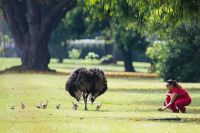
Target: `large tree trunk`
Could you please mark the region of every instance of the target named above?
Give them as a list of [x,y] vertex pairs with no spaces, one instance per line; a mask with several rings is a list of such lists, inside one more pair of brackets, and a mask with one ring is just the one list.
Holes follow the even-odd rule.
[[49,70],[48,67],[48,65],[50,61],[50,57],[48,49],[48,43],[50,35],[47,36],[42,38],[43,41],[41,41],[41,39],[36,40],[33,42],[32,42],[30,37],[25,35],[24,40],[16,41],[16,46],[18,50],[19,55],[21,59],[22,65],[22,69],[27,70]]
[[76,0],[47,1],[47,3],[43,3],[35,0],[10,0],[0,6],[2,9],[7,23],[15,42],[22,64],[22,69],[27,70],[49,70],[48,65],[50,61],[50,57],[48,49],[48,44],[51,34],[53,30],[58,24],[68,11],[72,9],[76,4]]
[[135,70],[132,64],[132,51],[131,50],[125,51],[127,50],[122,50],[122,54],[124,62],[125,72],[135,72]]

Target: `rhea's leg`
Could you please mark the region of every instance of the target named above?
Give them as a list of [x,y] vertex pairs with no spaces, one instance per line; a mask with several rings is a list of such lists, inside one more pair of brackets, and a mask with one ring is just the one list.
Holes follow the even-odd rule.
[[87,105],[87,100],[88,94],[87,93],[83,93],[83,97],[85,106],[85,110],[88,110]]

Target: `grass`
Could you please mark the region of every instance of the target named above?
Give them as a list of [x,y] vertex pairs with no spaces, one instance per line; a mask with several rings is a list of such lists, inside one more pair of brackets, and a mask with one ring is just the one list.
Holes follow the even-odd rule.
[[[44,133],[50,132],[69,133],[123,133],[121,132],[130,133],[136,132],[139,133],[159,133],[168,132],[170,133],[199,132],[200,116],[200,83],[181,83],[181,85],[189,89],[189,91],[193,100],[192,104],[188,108],[188,114],[174,114],[167,110],[163,112],[158,112],[156,109],[162,105],[165,97],[164,94],[166,90],[163,82],[159,79],[138,79],[134,78],[130,79],[124,78],[108,78],[108,84],[109,90],[103,95],[99,97],[96,101],[102,103],[102,109],[98,112],[95,111],[95,105],[88,105],[89,111],[84,111],[84,105],[80,103],[77,111],[72,110],[72,102],[76,101],[65,91],[64,87],[67,77],[62,75],[40,74],[4,74],[0,76],[0,132],[5,133],[37,133],[35,132]],[[148,118],[163,118],[165,117],[179,117],[183,119],[182,121],[150,121],[144,119]],[[48,108],[44,110],[36,108],[36,104],[40,103],[41,99],[43,101],[49,100]],[[20,107],[20,102],[25,102],[26,108],[22,110]],[[57,110],[55,106],[61,103],[61,109]],[[15,106],[15,110],[10,110],[11,106]]]
[[[89,111],[84,111],[84,105],[80,103],[78,111],[73,111],[71,102],[76,101],[65,91],[64,87],[67,77],[62,75],[40,74],[4,74],[0,76],[0,132],[7,133],[19,133],[30,133],[41,132],[39,133],[54,132],[64,133],[69,132],[78,133],[82,132],[93,133],[98,132],[106,133],[115,132],[119,133],[124,132],[139,132],[144,133],[148,132],[152,133],[157,132],[199,132],[200,114],[199,100],[200,96],[200,83],[181,83],[181,85],[189,89],[191,95],[193,100],[192,104],[188,108],[188,114],[174,114],[169,111],[159,112],[155,109],[163,105],[164,95],[165,91],[164,84],[160,79],[128,78],[108,78],[108,84],[109,90],[103,95],[98,98],[97,101],[103,104],[102,109],[98,112],[95,111],[95,105],[88,105]],[[99,67],[105,71],[124,71],[123,62],[118,62],[117,65],[99,65],[97,61],[88,61],[80,60],[78,65],[75,61],[65,60],[63,64],[58,64],[55,59],[52,59],[49,67],[61,72],[68,72],[78,66],[91,67]],[[15,58],[0,58],[0,70],[16,65],[20,65],[20,60]],[[147,72],[149,65],[148,63],[134,62],[135,69],[139,72]],[[182,121],[148,121],[147,118],[163,118],[166,117],[178,117],[182,118]],[[49,104],[46,110],[37,109],[35,105],[43,101],[49,100]],[[20,102],[24,101],[26,107],[23,111],[20,107]],[[55,109],[57,104],[61,104],[61,109],[59,110]],[[15,110],[10,110],[11,106],[15,106]]]
[[[59,72],[68,72],[77,67],[82,67],[80,66],[87,67],[98,67],[105,71],[124,71],[124,69],[123,62],[119,61],[118,60],[117,64],[111,65],[99,65],[99,61],[95,60],[92,61],[88,60],[80,60],[77,62],[73,60],[66,59],[65,58],[64,63],[57,63],[57,60],[55,59],[51,59],[51,61],[49,65],[50,68],[53,69],[57,70]],[[19,65],[21,64],[19,58],[0,58],[0,71],[6,69],[4,68],[8,68],[12,66]],[[148,72],[148,67],[149,69],[150,65],[149,63],[138,62],[134,62],[133,64],[137,72]]]

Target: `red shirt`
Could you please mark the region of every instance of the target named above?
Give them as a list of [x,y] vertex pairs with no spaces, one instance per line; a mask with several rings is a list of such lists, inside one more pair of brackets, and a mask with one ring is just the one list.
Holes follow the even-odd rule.
[[177,97],[182,98],[190,98],[189,94],[188,93],[185,89],[181,88],[172,88],[170,91],[170,93],[175,93],[180,95]]

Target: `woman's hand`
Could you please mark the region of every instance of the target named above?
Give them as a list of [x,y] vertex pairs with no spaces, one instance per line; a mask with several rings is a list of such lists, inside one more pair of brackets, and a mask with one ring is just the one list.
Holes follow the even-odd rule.
[[169,107],[173,104],[176,99],[178,95],[179,94],[174,93],[172,94],[171,94],[170,98],[171,96],[171,101],[164,107],[163,108],[159,108],[156,110],[161,111],[162,111]]
[[159,108],[156,110],[161,111],[165,110],[165,108]]

